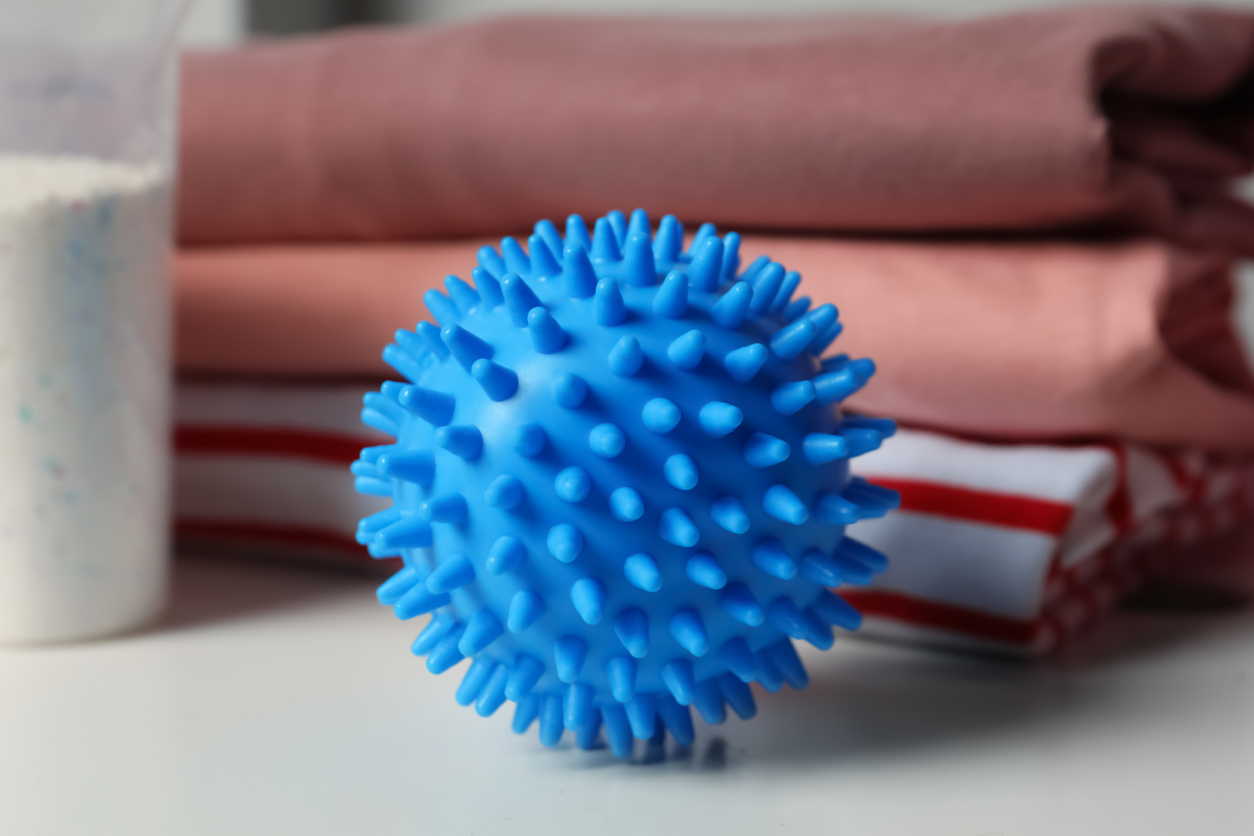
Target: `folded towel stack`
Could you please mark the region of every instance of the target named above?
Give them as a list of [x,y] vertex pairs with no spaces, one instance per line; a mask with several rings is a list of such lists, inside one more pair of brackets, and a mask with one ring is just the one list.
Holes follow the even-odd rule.
[[903,511],[853,532],[891,555],[893,566],[869,588],[850,592],[878,633],[944,644],[1038,653],[1050,650],[1178,546],[1254,511],[1254,382],[1230,323],[1232,260],[1254,254],[1254,211],[1229,196],[1231,181],[1254,166],[1254,113],[1247,94],[1254,71],[1254,15],[1146,8],[1068,10],[953,23],[824,19],[797,21],[511,19],[455,26],[340,34],[188,57],[185,70],[180,237],[176,274],[179,303],[179,526],[186,540],[361,561],[351,527],[373,502],[355,495],[343,470],[371,433],[355,423],[360,392],[390,372],[378,355],[393,331],[425,315],[420,298],[450,273],[464,275],[491,236],[525,233],[534,219],[635,207],[740,229],[745,263],[764,253],[804,275],[803,294],[839,305],[847,328],[834,350],[876,358],[880,374],[849,405],[907,426],[890,444],[854,463],[863,475],[903,491]]

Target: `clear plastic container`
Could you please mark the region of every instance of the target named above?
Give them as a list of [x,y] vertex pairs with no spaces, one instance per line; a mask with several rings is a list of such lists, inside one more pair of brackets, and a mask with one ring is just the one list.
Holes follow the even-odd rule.
[[34,643],[88,638],[132,629],[155,616],[164,604],[169,554],[170,293],[168,281],[177,85],[175,35],[187,4],[179,0],[26,0],[0,6],[0,643]]

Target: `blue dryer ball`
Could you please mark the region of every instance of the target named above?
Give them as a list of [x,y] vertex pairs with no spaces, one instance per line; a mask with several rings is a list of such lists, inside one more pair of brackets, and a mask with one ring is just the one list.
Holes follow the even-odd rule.
[[848,457],[874,449],[895,430],[892,421],[842,416],[838,403],[864,385],[875,369],[870,360],[821,356],[842,329],[835,307],[792,298],[801,277],[764,257],[739,271],[738,236],[703,225],[685,253],[681,223],[667,215],[654,236],[643,210],[628,220],[618,211],[597,220],[592,235],[579,215],[568,218],[564,237],[549,221],[538,222],[525,250],[513,237],[480,251],[472,285],[452,275],[424,300],[438,323],[400,331],[382,355],[408,382],[390,382],[365,396],[362,420],[397,442],[364,450],[353,468],[358,490],[393,498],[392,508],[361,520],[357,537],[375,557],[402,556],[406,565],[377,591],[401,620],[433,614],[412,648],[437,675],[470,659],[455,698],[487,717],[508,701],[516,703],[513,727],[520,734],[538,719],[540,740],[552,747],[568,729],[581,747],[593,746],[602,728],[613,754],[626,758],[635,738],[650,739],[666,730],[682,745],[693,739],[690,705],[710,724],[723,721],[727,705],[742,718],[756,713],[749,682],[772,691],[808,683],[792,639],[828,649],[835,626],[856,630],[861,617],[829,588],[866,582],[887,563],[880,554],[843,536],[845,525],[896,508],[895,493],[849,476]]

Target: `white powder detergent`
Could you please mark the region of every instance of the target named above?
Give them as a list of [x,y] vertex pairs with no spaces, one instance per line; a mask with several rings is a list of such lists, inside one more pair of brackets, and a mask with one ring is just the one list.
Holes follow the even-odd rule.
[[167,560],[168,429],[170,315],[167,267],[171,192],[160,167],[128,165],[78,157],[0,155],[0,642],[15,643],[73,640],[123,631],[154,617],[164,601]]

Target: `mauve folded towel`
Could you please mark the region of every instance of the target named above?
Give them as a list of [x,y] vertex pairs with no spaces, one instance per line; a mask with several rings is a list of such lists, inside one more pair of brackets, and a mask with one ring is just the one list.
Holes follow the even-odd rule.
[[1226,194],[1232,179],[1250,170],[1254,154],[1254,15],[1228,11],[1096,7],[1036,12],[957,22],[843,19],[514,18],[449,26],[353,32],[190,55],[184,64],[179,237],[189,243],[421,238],[514,231],[542,217],[631,206],[736,228],[883,231],[1012,230],[1098,226],[1132,229],[1254,253],[1254,211]]
[[[850,405],[914,423],[993,438],[1052,439],[1119,436],[1150,443],[1254,451],[1254,386],[1229,321],[1231,290],[1227,258],[1191,252],[1156,240],[1098,243],[915,243],[746,236],[741,251],[747,263],[762,252],[804,275],[800,293],[837,304],[847,328],[831,350],[875,358],[880,372]],[[379,357],[394,330],[428,317],[421,296],[451,272],[467,277],[482,240],[448,243],[263,246],[183,250],[175,261],[178,301],[178,363],[183,373],[313,376],[393,375]]]

